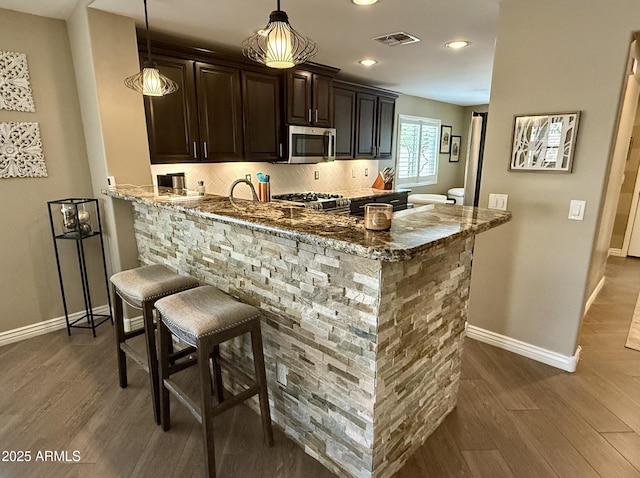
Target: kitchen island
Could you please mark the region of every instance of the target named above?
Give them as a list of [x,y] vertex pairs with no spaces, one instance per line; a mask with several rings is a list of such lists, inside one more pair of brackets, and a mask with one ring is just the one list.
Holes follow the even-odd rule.
[[[361,218],[326,213],[274,203],[261,203],[209,195],[202,197],[159,195],[153,187],[122,186],[102,191],[108,196],[133,202],[136,240],[141,264],[164,264],[176,271],[193,276],[261,309],[266,367],[273,420],[295,441],[338,476],[387,477],[398,471],[455,406],[459,377],[475,234],[507,222],[512,217],[508,212],[439,204],[395,212],[390,232],[368,232]],[[234,340],[220,352],[251,371],[250,341]],[[237,391],[231,376],[225,382]]]

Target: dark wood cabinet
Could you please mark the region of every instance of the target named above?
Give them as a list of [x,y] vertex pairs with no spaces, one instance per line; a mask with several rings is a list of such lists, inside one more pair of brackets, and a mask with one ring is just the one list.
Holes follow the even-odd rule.
[[395,107],[395,98],[362,92],[357,92],[357,99],[356,127],[357,137],[355,158],[391,159],[392,155],[392,143]]
[[335,81],[333,90],[335,107],[334,117],[336,132],[336,157],[342,159],[363,158],[390,159],[393,155],[392,144],[396,95],[385,90],[371,88],[347,82]]
[[283,151],[281,120],[280,113],[281,102],[280,95],[280,78],[272,75],[242,71],[242,104],[244,123],[244,156],[247,161],[276,161],[282,157]]
[[300,70],[290,70],[285,73],[286,79],[286,123],[296,125],[320,126],[329,127],[333,125],[333,93],[331,77]]
[[334,126],[336,130],[336,159],[350,159],[354,157],[355,147],[354,143],[355,131],[356,109],[356,92],[353,90],[337,87],[333,89],[334,103]]
[[182,59],[165,57],[156,58],[159,70],[164,74],[178,83],[180,89],[176,93],[161,97],[145,97],[147,125],[151,160],[152,164],[164,163],[237,161],[243,159],[242,122],[242,111],[239,70]]
[[377,101],[377,120],[376,135],[377,151],[376,158],[381,159],[389,159],[393,157],[392,144],[393,131],[395,111],[395,98],[382,96],[378,96]]
[[155,57],[159,70],[179,85],[179,89],[176,93],[162,97],[144,97],[150,155],[152,163],[171,163],[192,162],[198,160],[198,123],[197,108],[194,84],[194,61],[165,57]]
[[355,158],[376,158],[377,137],[376,128],[376,115],[377,97],[373,94],[358,92],[356,96],[357,107],[356,116],[356,145]]
[[199,110],[199,156],[202,160],[211,162],[234,161],[242,161],[243,157],[242,106],[241,99],[240,72],[236,69],[201,63],[196,63],[196,88]]

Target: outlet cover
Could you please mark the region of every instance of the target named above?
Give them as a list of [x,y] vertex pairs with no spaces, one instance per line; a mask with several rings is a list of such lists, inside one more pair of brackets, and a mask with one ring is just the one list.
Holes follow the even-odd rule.
[[319,170],[315,170],[314,173],[314,178],[315,180],[319,180],[320,176],[320,172]]
[[503,210],[507,210],[508,194],[489,194],[489,199],[488,208],[493,209]]
[[252,175],[250,173],[246,173],[248,174],[245,174],[245,178],[248,182],[252,182]]
[[286,366],[280,362],[276,361],[276,379],[279,384],[286,387],[287,385],[287,376],[288,370]]

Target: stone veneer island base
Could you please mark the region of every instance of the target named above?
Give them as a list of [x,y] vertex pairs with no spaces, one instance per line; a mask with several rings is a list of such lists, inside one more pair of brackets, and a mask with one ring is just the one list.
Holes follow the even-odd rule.
[[[150,188],[123,187],[104,191],[106,195],[133,201],[136,239],[142,264],[165,264],[173,270],[190,275],[262,310],[265,357],[273,420],[308,453],[340,476],[385,478],[394,475],[456,405],[475,234],[509,221],[510,213],[446,205],[425,206],[395,214],[391,231],[377,234],[364,229],[362,219],[276,205],[209,196],[199,199],[176,201],[159,195]],[[222,350],[222,354],[251,370],[250,341],[238,338]],[[277,369],[286,371],[286,383],[277,382]],[[233,388],[240,387],[227,377]]]

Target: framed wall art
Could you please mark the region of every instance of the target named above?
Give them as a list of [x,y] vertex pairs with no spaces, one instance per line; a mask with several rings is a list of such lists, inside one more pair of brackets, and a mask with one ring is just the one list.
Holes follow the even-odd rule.
[[440,150],[440,154],[450,154],[451,150],[451,144],[452,126],[442,125],[441,127]]
[[580,112],[552,113],[530,115],[515,115],[512,143],[512,149],[509,167],[510,171],[536,171],[559,172],[571,172],[579,120]]
[[451,135],[451,151],[449,159],[449,162],[459,162],[461,142],[461,136],[455,135]]

